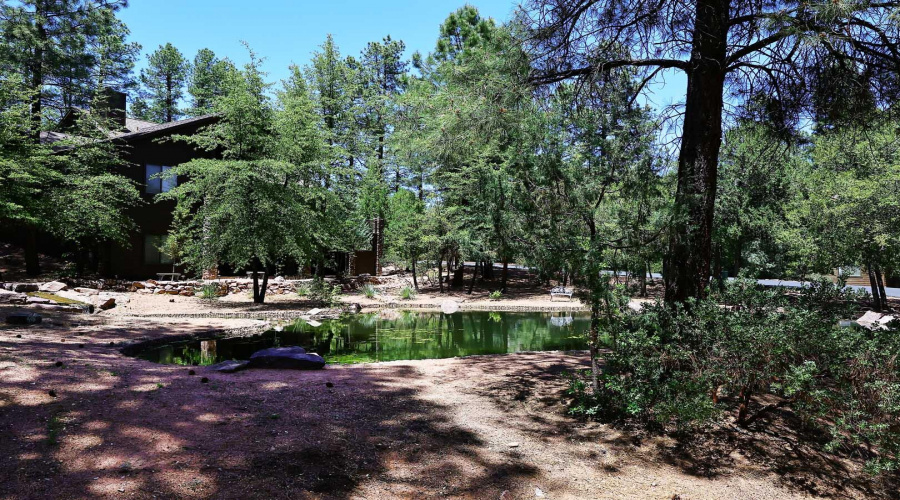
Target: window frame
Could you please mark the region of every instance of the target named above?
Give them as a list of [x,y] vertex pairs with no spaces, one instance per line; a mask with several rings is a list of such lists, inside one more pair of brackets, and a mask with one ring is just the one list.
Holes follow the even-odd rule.
[[[145,194],[149,194],[153,195],[167,192],[178,185],[178,181],[177,177],[167,178],[152,178],[153,176],[163,174],[174,166],[151,163],[144,163],[144,174]],[[155,172],[151,173],[151,169],[155,169]]]

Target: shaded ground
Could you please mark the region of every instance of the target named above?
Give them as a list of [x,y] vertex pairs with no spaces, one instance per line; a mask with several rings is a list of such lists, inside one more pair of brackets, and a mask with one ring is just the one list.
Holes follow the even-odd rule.
[[752,433],[713,431],[701,440],[686,442],[578,421],[565,417],[562,372],[586,366],[585,354],[556,352],[330,367],[317,373],[258,370],[226,375],[203,369],[154,364],[120,355],[119,348],[130,339],[197,332],[231,322],[152,323],[62,315],[40,328],[0,329],[0,498],[428,498],[432,497],[489,498],[536,498],[536,488],[547,498],[735,498],[802,498],[817,494],[858,498],[891,495],[888,486],[865,481],[855,461],[837,462],[798,443],[791,428],[778,425]]

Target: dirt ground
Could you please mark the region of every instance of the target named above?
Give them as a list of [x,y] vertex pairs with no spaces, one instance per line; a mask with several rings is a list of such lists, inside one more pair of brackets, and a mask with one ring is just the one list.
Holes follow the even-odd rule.
[[807,498],[819,495],[847,498],[891,497],[890,486],[866,479],[855,460],[836,461],[798,442],[790,427],[778,422],[744,433],[719,429],[691,442],[575,420],[565,415],[564,372],[585,367],[586,354],[553,352],[328,367],[318,372],[255,370],[223,375],[209,369],[159,365],[121,355],[120,348],[133,340],[259,324],[256,320],[155,320],[122,316],[49,315],[43,326],[0,328],[0,499],[45,498],[407,498],[565,499],[604,498],[692,499]]

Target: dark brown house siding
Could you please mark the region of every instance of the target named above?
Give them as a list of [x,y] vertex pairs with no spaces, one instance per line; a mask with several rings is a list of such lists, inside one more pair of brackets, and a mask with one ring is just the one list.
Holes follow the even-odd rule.
[[210,157],[208,153],[198,150],[186,142],[170,140],[173,134],[191,135],[200,128],[213,122],[216,117],[210,117],[206,119],[197,119],[181,125],[176,122],[161,130],[146,133],[128,134],[118,139],[124,144],[127,163],[119,173],[136,182],[140,190],[144,204],[127,211],[137,228],[130,236],[128,245],[110,245],[107,257],[107,274],[122,278],[145,279],[156,277],[156,273],[172,271],[172,264],[149,263],[145,241],[148,236],[164,237],[170,229],[174,207],[174,202],[154,201],[155,194],[147,193],[146,182],[146,165],[175,166],[197,158]]

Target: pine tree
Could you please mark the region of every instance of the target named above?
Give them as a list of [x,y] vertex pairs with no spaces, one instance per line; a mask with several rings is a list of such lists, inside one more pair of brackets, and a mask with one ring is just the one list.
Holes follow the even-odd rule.
[[191,115],[197,116],[210,113],[213,109],[215,99],[223,94],[223,84],[225,76],[234,67],[230,61],[217,58],[214,52],[207,48],[199,50],[194,59],[190,69],[190,74],[188,82],[188,92],[191,97],[191,106],[189,111]]
[[140,78],[143,87],[142,91],[143,95],[148,102],[148,115],[153,121],[164,122],[176,121],[181,115],[179,108],[179,103],[182,99],[190,65],[183,56],[171,43],[167,43],[148,56],[148,67],[142,70]]
[[393,122],[396,98],[406,88],[406,75],[408,63],[403,58],[405,44],[388,36],[381,42],[370,42],[362,54],[360,61],[360,83],[363,127],[369,151],[375,155],[367,163],[367,168],[376,169],[377,175],[383,178],[390,173],[392,178],[389,182],[393,192],[397,192],[402,184],[401,166],[393,156],[387,145],[392,128],[389,124]]

